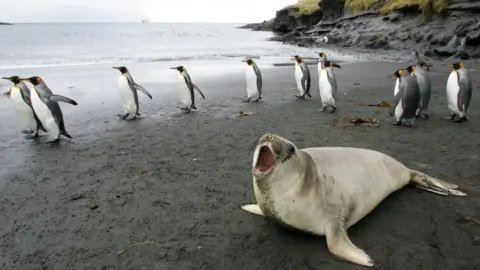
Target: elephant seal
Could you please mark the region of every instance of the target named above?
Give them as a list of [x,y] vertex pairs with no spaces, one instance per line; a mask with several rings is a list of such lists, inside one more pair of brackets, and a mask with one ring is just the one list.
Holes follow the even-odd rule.
[[264,216],[278,223],[315,235],[324,235],[330,252],[338,258],[361,265],[371,267],[374,263],[370,256],[351,242],[347,234],[347,229],[369,214],[379,203],[392,193],[411,183],[420,188],[437,194],[446,195],[467,196],[463,192],[456,190],[458,186],[434,178],[418,171],[412,170],[393,158],[382,153],[368,149],[341,147],[318,147],[299,149],[291,142],[277,135],[265,134],[259,140],[254,153],[252,173],[254,191],[257,203],[241,206],[244,210],[253,214]]

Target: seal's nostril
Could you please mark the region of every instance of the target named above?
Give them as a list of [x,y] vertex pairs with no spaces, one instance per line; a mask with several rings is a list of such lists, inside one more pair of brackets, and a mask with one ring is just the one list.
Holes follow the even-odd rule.
[[294,153],[295,151],[295,149],[293,145],[292,144],[288,144],[287,147],[287,149],[286,149],[288,153]]

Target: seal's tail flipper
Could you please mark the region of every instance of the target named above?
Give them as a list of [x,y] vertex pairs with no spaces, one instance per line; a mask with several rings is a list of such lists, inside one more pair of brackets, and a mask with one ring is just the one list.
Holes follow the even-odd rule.
[[411,178],[411,183],[415,185],[418,188],[432,192],[437,194],[444,195],[466,196],[467,194],[457,190],[458,186],[432,177],[420,172],[412,170],[411,173],[412,173]]

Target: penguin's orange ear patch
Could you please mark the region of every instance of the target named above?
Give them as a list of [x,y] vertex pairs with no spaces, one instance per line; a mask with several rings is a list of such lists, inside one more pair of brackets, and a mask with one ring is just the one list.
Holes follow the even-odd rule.
[[36,78],[37,83],[39,83],[43,80],[39,77]]

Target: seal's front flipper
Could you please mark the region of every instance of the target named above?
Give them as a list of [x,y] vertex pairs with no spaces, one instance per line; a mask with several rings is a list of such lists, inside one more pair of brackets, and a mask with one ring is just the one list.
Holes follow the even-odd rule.
[[256,204],[249,204],[251,205],[246,205],[242,206],[242,209],[250,213],[261,216],[264,216],[262,211],[258,205]]
[[460,191],[456,190],[458,186],[432,177],[420,172],[412,170],[411,173],[411,182],[417,187],[421,189],[429,191],[437,194],[444,195],[466,196],[466,194]]
[[344,260],[363,266],[372,267],[374,263],[370,256],[360,249],[353,244],[348,237],[343,221],[337,220],[339,221],[331,221],[327,224],[325,228],[325,232],[327,243],[328,248],[331,253],[337,257]]

